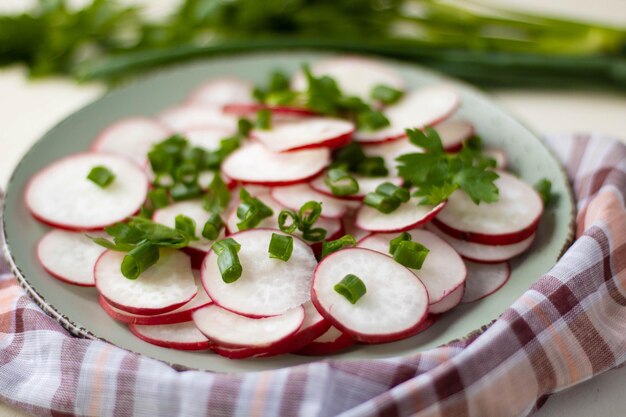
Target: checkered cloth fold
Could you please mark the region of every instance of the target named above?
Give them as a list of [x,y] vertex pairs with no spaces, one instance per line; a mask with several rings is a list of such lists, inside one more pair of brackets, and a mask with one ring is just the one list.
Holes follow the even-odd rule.
[[521,416],[531,414],[552,393],[577,384],[623,363],[626,355],[626,147],[618,142],[597,136],[547,137],[548,142],[565,166],[574,188],[577,204],[577,240],[557,264],[530,288],[487,329],[473,333],[466,338],[410,357],[354,361],[329,360],[280,370],[242,374],[227,374],[193,371],[178,371],[161,362],[131,353],[106,343],[72,337],[28,298],[0,261],[0,301],[0,399],[36,415],[125,416],[396,416]]

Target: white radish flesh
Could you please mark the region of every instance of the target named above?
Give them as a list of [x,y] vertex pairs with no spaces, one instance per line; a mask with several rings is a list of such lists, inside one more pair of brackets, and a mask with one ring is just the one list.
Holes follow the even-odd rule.
[[99,258],[94,270],[97,289],[109,304],[128,312],[145,315],[160,314],[175,310],[187,303],[196,295],[198,290],[195,284],[189,257],[183,253],[173,249],[160,249],[160,258],[156,264],[147,269],[136,279],[132,280],[123,276],[121,272],[121,264],[125,254],[121,252],[107,251]]
[[474,126],[469,122],[462,120],[447,120],[436,125],[435,129],[439,135],[443,146],[446,151],[452,152],[461,150],[464,142],[474,135]]
[[298,238],[293,238],[293,251],[289,260],[285,261],[269,257],[268,250],[273,233],[285,235],[278,230],[254,229],[231,235],[241,246],[238,255],[243,271],[239,279],[231,283],[224,283],[217,264],[218,257],[214,252],[210,252],[203,263],[201,271],[203,285],[209,295],[217,305],[242,315],[253,317],[263,317],[279,315],[302,304],[310,299],[310,287],[315,267],[317,263],[311,248]]
[[[324,258],[316,268],[312,291],[312,299],[321,314],[340,330],[357,340],[366,343],[383,343],[401,339],[410,335],[418,328],[427,315],[429,302],[427,290],[420,280],[411,271],[387,256],[371,250],[359,248],[350,248],[338,251]],[[367,291],[354,305],[333,289],[347,274],[355,274],[364,284]]]
[[429,306],[429,313],[434,314],[440,314],[450,310],[460,304],[464,294],[465,290],[465,283],[454,290],[439,301]]
[[226,105],[234,103],[252,103],[254,100],[252,93],[254,85],[249,81],[233,77],[221,77],[212,79],[198,87],[189,95],[189,102],[203,104],[220,108]]
[[241,117],[255,117],[258,111],[266,109],[271,111],[272,115],[272,122],[283,121],[301,120],[302,117],[317,115],[314,112],[306,108],[290,106],[280,106],[268,105],[257,103],[250,103],[248,104],[230,104],[223,107],[224,113]]
[[[56,278],[67,283],[80,286],[95,286],[94,267],[99,257],[107,249],[96,244],[83,233],[55,229],[48,232],[39,242],[37,248],[37,255],[38,259],[46,271]],[[105,233],[91,233],[90,236],[97,237],[107,237]]]
[[388,170],[390,176],[398,177],[398,172],[397,167],[399,163],[395,160],[401,155],[413,153],[421,153],[423,152],[422,148],[418,147],[410,142],[407,138],[402,138],[397,140],[363,146],[363,150],[366,156],[374,157],[376,156],[381,157],[385,160],[385,165]]
[[[64,229],[85,230],[95,230],[123,220],[138,211],[146,198],[148,187],[148,179],[142,168],[124,157],[112,154],[91,152],[75,154],[56,161],[33,176],[27,186],[25,200],[34,217],[47,224]],[[104,166],[115,175],[114,182],[103,188],[87,178],[91,170],[98,166]]]
[[511,272],[510,265],[506,262],[495,264],[483,264],[466,261],[468,270],[468,274],[465,293],[462,299],[462,303],[470,303],[481,299],[495,292],[503,286],[509,279]]
[[322,205],[322,217],[338,219],[344,216],[348,209],[345,201],[325,195],[313,189],[307,184],[298,184],[285,187],[275,187],[271,193],[272,198],[287,208],[297,211],[304,204],[310,201],[320,202]]
[[477,243],[490,244],[511,244],[520,242],[531,236],[537,228],[543,209],[543,204],[540,196],[532,187],[510,174],[503,171],[497,171],[500,176],[494,183],[499,190],[499,201],[489,204],[482,203],[478,205],[473,202],[465,192],[458,190],[449,197],[447,206],[437,216],[435,223],[440,229],[452,236]]
[[296,354],[310,356],[317,356],[331,354],[347,348],[356,344],[355,340],[341,332],[336,327],[331,326],[326,332],[299,350],[295,351]]
[[444,120],[458,108],[460,102],[459,97],[453,89],[447,86],[429,86],[406,94],[401,100],[385,109],[384,113],[391,124],[387,127],[372,131],[356,131],[353,139],[358,142],[367,143],[382,142],[403,137],[406,129],[421,129],[427,126],[432,126]]
[[402,203],[397,209],[392,212],[387,214],[383,213],[372,207],[364,205],[357,212],[355,223],[359,228],[373,232],[398,232],[410,230],[427,223],[431,220],[442,210],[446,203],[442,202],[436,206],[426,205],[419,204],[421,197],[415,197],[410,199],[407,203]]
[[181,350],[207,350],[210,345],[209,341],[198,329],[193,322],[159,325],[142,325],[130,324],[129,329],[136,337],[148,343],[158,346]]
[[249,184],[268,185],[287,185],[304,182],[318,175],[330,162],[330,152],[327,148],[310,149],[284,153],[274,153],[266,149],[260,143],[250,143],[234,151],[222,164],[222,172],[231,179]]
[[236,117],[224,114],[221,109],[207,105],[193,104],[185,104],[165,111],[158,116],[160,121],[170,129],[176,132],[183,132],[190,129],[205,128],[211,128],[224,129],[234,131],[236,130],[238,121]]
[[[430,250],[420,270],[412,270],[426,287],[429,295],[429,301],[431,305],[438,302],[464,284],[467,272],[464,262],[456,251],[448,244],[433,233],[425,230],[417,229],[409,232],[413,241],[421,244]],[[373,234],[358,242],[358,247],[371,249],[391,257],[389,250],[390,241],[398,236],[397,232],[392,234]]]
[[342,119],[322,117],[308,117],[297,120],[282,122],[275,122],[269,130],[255,129],[251,131],[251,136],[260,142],[269,150],[275,152],[282,152],[321,147],[334,148],[344,146],[350,142],[354,127],[353,123]]
[[171,131],[162,124],[154,120],[147,118],[132,118],[124,119],[113,124],[102,131],[96,138],[92,146],[92,150],[99,152],[108,152],[118,154],[126,157],[132,160],[141,166],[145,166],[147,162],[147,154],[155,144],[167,139],[171,135]]
[[506,169],[508,164],[508,159],[505,151],[501,149],[495,148],[485,148],[483,152],[487,156],[495,160],[496,162],[496,167],[499,169]]
[[506,245],[488,245],[457,239],[445,233],[432,223],[428,223],[427,228],[432,231],[445,240],[464,258],[471,261],[483,263],[498,263],[506,261],[525,252],[532,244],[536,235],[534,232],[531,236],[520,242]]
[[200,331],[211,340],[212,344],[227,348],[236,349],[240,348],[269,349],[287,341],[290,336],[294,335],[302,325],[305,315],[302,307],[298,306],[289,310],[278,316],[256,319],[242,316],[215,305],[211,305],[193,312],[193,318],[194,322]]
[[229,129],[212,127],[206,127],[202,128],[198,128],[188,129],[183,132],[183,135],[188,139],[190,146],[201,148],[206,151],[215,151],[219,149],[221,145],[221,141],[226,138],[233,135],[235,132]]
[[332,191],[325,182],[326,174],[324,173],[311,180],[310,184],[313,189],[323,194],[333,197],[349,200],[362,200],[367,193],[374,192],[379,185],[386,182],[390,182],[398,186],[402,185],[403,181],[401,178],[395,177],[368,177],[357,174],[351,174],[354,179],[358,182],[359,186],[358,192],[352,195],[339,197],[333,195]]
[[[352,56],[340,56],[317,62],[311,66],[311,72],[318,77],[324,75],[332,77],[337,83],[343,94],[351,96],[357,96],[366,101],[371,101],[370,93],[378,85],[383,85],[400,90],[404,90],[404,81],[399,73],[396,72],[393,68],[378,61],[364,57]],[[298,72],[294,77],[291,84],[292,88],[297,91],[305,91],[308,87],[308,83],[305,76],[302,72]]]

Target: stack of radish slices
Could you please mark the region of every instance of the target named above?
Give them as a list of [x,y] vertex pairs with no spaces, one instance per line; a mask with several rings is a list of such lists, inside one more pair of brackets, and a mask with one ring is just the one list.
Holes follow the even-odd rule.
[[[94,298],[109,316],[128,327],[133,335],[153,345],[185,350],[209,350],[231,359],[272,356],[282,354],[327,355],[361,343],[386,343],[409,337],[426,330],[441,315],[463,302],[475,302],[503,287],[510,275],[509,260],[527,251],[533,242],[543,210],[542,200],[534,189],[505,171],[507,156],[499,149],[484,150],[497,161],[499,201],[477,205],[460,189],[438,205],[425,205],[415,196],[387,215],[362,201],[383,182],[403,186],[395,161],[401,154],[423,152],[408,140],[405,130],[434,126],[447,153],[459,152],[474,133],[474,125],[454,116],[461,99],[451,87],[436,85],[406,92],[403,77],[383,63],[364,58],[340,57],[316,63],[309,69],[314,76],[331,75],[342,91],[367,101],[390,121],[386,127],[370,130],[357,128],[353,120],[319,114],[303,105],[278,105],[256,102],[252,83],[231,77],[211,79],[191,94],[186,102],[164,111],[156,118],[132,117],[114,123],[95,138],[91,150],[58,160],[33,176],[24,194],[33,217],[53,228],[40,241],[36,252],[44,269],[64,283],[95,287]],[[204,191],[218,174],[231,189],[231,203],[221,215],[224,225],[214,240],[203,236],[202,227],[210,218],[200,197],[171,200],[155,209],[150,221],[171,228],[177,227],[177,217],[181,214],[194,221],[196,239],[183,249],[161,248],[159,259],[136,279],[129,279],[120,271],[126,253],[97,246],[90,238],[107,237],[104,228],[134,217],[144,205],[157,177],[146,155],[154,146],[176,133],[185,137],[190,145],[212,153],[221,148],[223,138],[238,134],[239,118],[253,118],[259,110],[272,113],[271,128],[253,127],[215,171],[201,172],[197,182]],[[357,141],[364,155],[384,161],[388,174],[376,177],[353,173],[360,190],[349,195],[336,195],[325,179],[338,149]],[[304,230],[280,231],[279,213],[284,209],[296,212],[310,201],[321,203],[322,211],[314,226],[325,229],[327,242],[351,234],[357,243],[322,255],[322,242],[308,241]],[[211,246],[229,236],[240,245],[237,254],[242,270],[240,277],[229,284],[222,278],[219,256]],[[403,239],[421,244],[429,250],[419,269],[411,269],[396,261],[389,248],[402,232]],[[250,229],[240,230],[239,193],[242,189],[274,212]],[[274,235],[291,236],[293,246],[287,261],[267,256]],[[370,100],[369,91],[381,84],[405,93],[392,104]],[[355,300],[337,289],[337,284],[355,276],[362,291]],[[105,167],[115,175],[102,187],[87,178],[94,167]],[[305,91],[307,78],[299,72],[291,79],[291,91]]]

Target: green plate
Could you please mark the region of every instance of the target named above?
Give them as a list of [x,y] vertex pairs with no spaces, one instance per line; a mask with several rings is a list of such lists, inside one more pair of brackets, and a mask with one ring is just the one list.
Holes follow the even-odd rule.
[[[14,172],[7,191],[5,206],[5,225],[6,253],[23,285],[44,310],[75,334],[87,337],[104,339],[120,347],[171,363],[191,368],[233,372],[272,369],[314,361],[322,359],[290,355],[264,359],[231,360],[205,352],[184,352],[152,346],[132,336],[125,325],[115,322],[98,306],[96,289],[68,285],[50,277],[35,259],[35,248],[39,238],[49,229],[33,220],[24,204],[23,195],[25,184],[34,173],[53,161],[66,155],[87,149],[98,132],[116,120],[133,115],[151,116],[182,101],[192,89],[207,79],[216,76],[235,75],[261,83],[272,69],[294,71],[304,62],[311,62],[330,55],[316,52],[290,52],[282,53],[244,54],[202,61],[176,67],[114,91],[70,116],[50,131],[28,152]],[[503,148],[507,152],[511,169],[531,185],[545,176],[551,180],[555,191],[560,197],[555,205],[547,210],[542,219],[536,241],[526,254],[514,260],[512,278],[499,292],[481,301],[457,307],[424,333],[411,338],[389,344],[355,347],[332,357],[344,359],[381,358],[415,353],[462,337],[495,319],[539,277],[550,269],[571,241],[574,208],[567,179],[558,162],[537,136],[496,105],[487,96],[471,87],[411,64],[394,61],[386,61],[402,74],[410,87],[444,82],[455,85],[462,97],[462,105],[457,115],[472,121],[487,144]]]

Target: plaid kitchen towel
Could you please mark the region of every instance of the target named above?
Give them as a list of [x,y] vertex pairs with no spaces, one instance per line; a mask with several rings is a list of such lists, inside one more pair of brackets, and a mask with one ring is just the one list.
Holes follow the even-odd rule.
[[242,374],[227,374],[176,370],[161,362],[128,352],[104,342],[73,338],[28,298],[4,265],[0,265],[0,335],[0,399],[36,415],[125,416],[396,416],[521,416],[531,414],[552,393],[567,388],[624,363],[626,352],[626,145],[596,135],[546,138],[567,169],[577,200],[577,240],[555,266],[529,289],[486,330],[476,332],[463,340],[409,357],[361,361],[328,360],[280,370]]

